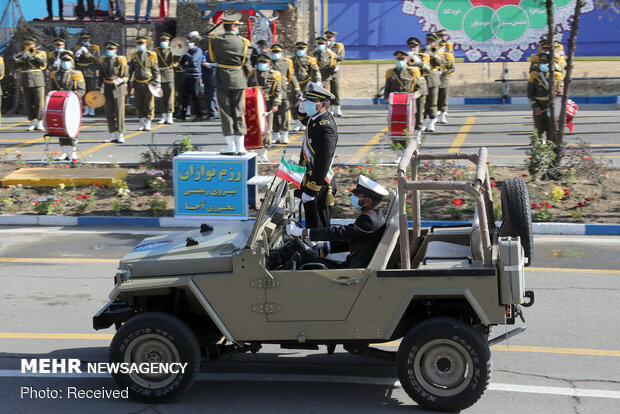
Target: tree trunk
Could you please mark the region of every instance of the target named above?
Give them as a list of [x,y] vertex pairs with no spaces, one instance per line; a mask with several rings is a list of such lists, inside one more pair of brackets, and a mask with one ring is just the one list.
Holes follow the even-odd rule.
[[549,56],[549,69],[548,73],[549,83],[549,114],[548,118],[549,126],[548,131],[551,135],[546,138],[550,141],[555,143],[557,149],[560,143],[557,140],[557,127],[555,117],[555,107],[554,100],[555,96],[554,83],[554,70],[555,54],[553,44],[555,29],[554,14],[553,10],[554,0],[545,0],[547,16],[548,38],[551,43],[551,46]]
[[560,166],[561,160],[564,154],[564,143],[563,141],[565,125],[567,101],[568,101],[570,85],[572,80],[572,75],[574,51],[576,46],[576,39],[579,28],[579,21],[582,7],[585,5],[581,0],[576,1],[573,20],[569,36],[567,54],[567,65],[566,76],[564,80],[564,91],[561,102],[561,107],[558,124],[557,141],[558,144],[555,149],[556,157],[553,163],[553,167],[557,169]]

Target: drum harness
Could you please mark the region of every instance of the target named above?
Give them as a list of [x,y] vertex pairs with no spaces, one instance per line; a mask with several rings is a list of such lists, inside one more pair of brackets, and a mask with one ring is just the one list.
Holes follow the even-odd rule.
[[[399,76],[397,76],[393,69],[389,72],[392,74],[403,89],[405,91],[408,93],[411,93],[412,91],[404,85]],[[415,81],[415,78],[411,80]],[[412,81],[412,87],[414,86]],[[411,73],[410,71],[409,73]]]

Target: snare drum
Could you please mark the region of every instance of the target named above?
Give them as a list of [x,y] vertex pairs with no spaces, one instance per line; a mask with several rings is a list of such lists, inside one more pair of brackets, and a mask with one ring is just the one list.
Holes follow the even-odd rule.
[[81,99],[77,93],[70,91],[52,91],[47,94],[44,110],[44,121],[49,136],[56,136],[61,138],[61,145],[74,145],[73,140],[78,136],[81,125],[82,111]]
[[415,114],[415,99],[413,94],[401,92],[399,93],[394,92],[390,94],[388,108],[388,135],[398,137],[407,135],[405,134],[406,129],[411,136],[414,130]]
[[267,120],[265,116],[265,111],[266,105],[264,95],[261,87],[258,86],[245,89],[245,119],[247,128],[247,132],[245,136],[245,149],[258,149],[264,147],[264,135],[267,131]]

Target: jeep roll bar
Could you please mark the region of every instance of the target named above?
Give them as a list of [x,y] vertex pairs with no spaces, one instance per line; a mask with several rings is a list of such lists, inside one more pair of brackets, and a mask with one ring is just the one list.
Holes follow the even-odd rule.
[[[401,269],[410,269],[413,251],[418,245],[421,237],[420,190],[462,191],[474,198],[480,223],[481,235],[479,243],[484,266],[492,265],[492,255],[491,232],[495,226],[493,212],[493,204],[490,181],[487,166],[487,151],[485,147],[481,147],[478,152],[466,153],[451,152],[445,153],[421,153],[415,141],[410,139],[408,144],[398,165],[397,175],[399,198],[399,230],[401,265]],[[456,159],[468,160],[477,166],[473,182],[461,181],[417,181],[420,161],[425,160],[458,160]],[[408,218],[406,208],[407,194],[411,199],[413,229],[411,242],[409,239]],[[407,166],[411,167],[411,177],[407,176]]]

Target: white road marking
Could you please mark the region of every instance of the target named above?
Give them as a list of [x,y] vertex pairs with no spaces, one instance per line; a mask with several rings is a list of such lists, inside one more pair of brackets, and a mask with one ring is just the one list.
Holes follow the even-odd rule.
[[[343,376],[319,375],[264,374],[226,373],[199,373],[196,379],[200,381],[253,382],[286,382],[309,383],[340,383],[385,386],[396,388],[402,388],[400,382],[391,378]],[[491,383],[487,390],[496,391],[569,396],[574,397],[608,398],[613,399],[620,399],[620,391],[543,386],[496,383]],[[111,378],[108,374],[95,373],[65,374],[60,373],[52,374],[45,374],[31,373],[23,374],[18,370],[0,370],[0,378],[49,378],[60,379],[69,378],[73,379],[84,378]]]

